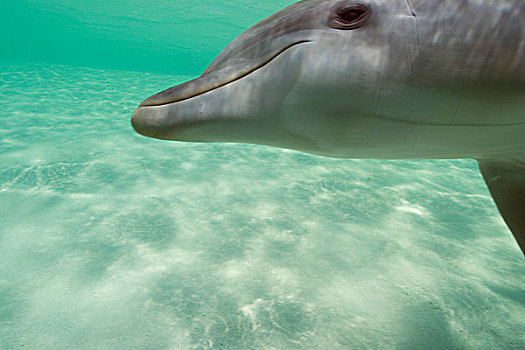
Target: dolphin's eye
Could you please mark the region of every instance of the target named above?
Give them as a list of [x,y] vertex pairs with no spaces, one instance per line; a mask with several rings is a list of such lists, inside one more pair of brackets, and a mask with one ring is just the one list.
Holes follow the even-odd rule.
[[364,14],[364,12],[360,9],[350,9],[343,13],[339,15],[339,16],[341,20],[342,21],[346,23],[353,23],[359,20]]
[[351,4],[340,8],[335,11],[335,15],[332,19],[331,26],[338,29],[355,29],[360,27],[365,24],[368,19],[370,15],[370,11],[368,7],[364,5],[360,4]]

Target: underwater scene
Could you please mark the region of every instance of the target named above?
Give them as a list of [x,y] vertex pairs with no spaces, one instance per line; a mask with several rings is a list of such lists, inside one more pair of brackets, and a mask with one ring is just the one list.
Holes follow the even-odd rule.
[[235,143],[182,143],[147,138],[134,132],[129,118],[140,102],[154,93],[197,77],[229,42],[256,22],[295,2],[279,0],[241,2],[237,0],[90,1],[20,0],[0,3],[0,225],[0,349],[525,349],[525,263],[523,255],[497,209],[474,160],[400,160],[336,159],[272,147]]

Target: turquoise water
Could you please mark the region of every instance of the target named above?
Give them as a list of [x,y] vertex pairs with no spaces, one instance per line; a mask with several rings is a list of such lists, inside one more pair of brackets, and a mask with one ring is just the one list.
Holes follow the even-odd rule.
[[[525,348],[525,271],[523,257],[491,199],[473,160],[421,161],[338,160],[254,145],[161,142],[135,134],[130,125],[131,110],[146,96],[196,76],[228,41],[250,24],[286,4],[282,2],[242,4],[237,2],[203,4],[189,1],[155,3],[75,1],[65,5],[50,1],[21,1],[0,5],[11,10],[3,29],[0,74],[0,349],[519,349]],[[205,31],[194,24],[201,17],[214,18]]]

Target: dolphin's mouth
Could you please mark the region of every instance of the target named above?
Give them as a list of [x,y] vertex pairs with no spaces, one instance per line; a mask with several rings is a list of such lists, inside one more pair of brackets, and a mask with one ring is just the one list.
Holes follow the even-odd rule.
[[217,70],[207,71],[198,78],[173,87],[158,93],[144,100],[138,107],[148,107],[165,105],[186,100],[200,95],[224,86],[242,78],[252,73],[268,64],[284,52],[293,47],[302,44],[311,42],[311,40],[300,40],[284,47],[272,54],[266,59],[255,65],[245,67],[239,70],[238,67],[230,66],[222,68]]

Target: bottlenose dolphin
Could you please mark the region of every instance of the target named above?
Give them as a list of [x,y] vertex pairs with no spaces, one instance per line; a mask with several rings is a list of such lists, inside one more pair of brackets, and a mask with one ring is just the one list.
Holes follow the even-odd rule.
[[156,94],[143,101],[132,114],[132,124],[136,131],[146,136],[170,140],[202,142],[243,142],[275,146],[333,157],[352,158],[405,159],[473,158],[478,160],[480,169],[497,206],[521,248],[525,252],[525,0],[304,0],[288,7],[248,29],[225,48],[200,77]]

